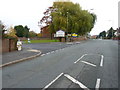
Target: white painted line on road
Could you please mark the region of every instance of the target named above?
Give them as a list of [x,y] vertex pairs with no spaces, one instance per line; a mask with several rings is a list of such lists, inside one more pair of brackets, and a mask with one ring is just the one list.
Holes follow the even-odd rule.
[[102,54],[101,56],[101,60],[100,64],[101,68],[103,65],[103,60],[104,56]]
[[90,65],[94,67],[96,67],[96,65],[85,61],[80,61],[86,64]]
[[46,55],[44,54],[40,55],[42,56]]
[[37,52],[41,52],[39,50],[31,49],[26,51]]
[[54,53],[54,51],[50,52],[53,53]]
[[82,55],[77,61],[73,62],[76,63],[82,59],[85,55],[88,55],[86,54]]
[[64,74],[62,73],[59,75],[52,81],[41,90],[44,90],[46,89],[50,86],[58,79]]
[[56,52],[60,50],[55,50],[55,52]]
[[51,53],[49,52],[45,54],[47,54],[47,55]]
[[84,85],[80,82],[69,75],[68,74],[64,74],[65,78],[66,77],[73,82],[79,85],[81,88],[87,90],[91,90],[89,89]]
[[100,86],[100,79],[97,79],[95,89],[98,90],[99,90]]

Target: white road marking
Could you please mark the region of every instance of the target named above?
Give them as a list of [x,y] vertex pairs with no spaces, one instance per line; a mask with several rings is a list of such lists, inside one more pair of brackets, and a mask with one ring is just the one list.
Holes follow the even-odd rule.
[[100,86],[100,79],[97,79],[95,89],[98,90],[99,90]]
[[46,89],[50,86],[58,79],[64,74],[62,73],[59,75],[52,81],[41,90],[44,90]]
[[60,49],[58,50],[52,51],[45,54],[40,55],[42,56],[47,55],[52,53],[60,51],[60,50],[64,50],[65,49]]
[[58,50],[55,50],[56,53]]
[[86,54],[82,55],[77,61],[73,62],[76,63],[82,59],[85,55],[88,55]]
[[26,51],[37,52],[41,52],[39,50],[31,49]]
[[82,89],[89,90],[87,87],[80,82],[69,75],[68,74],[64,74],[65,78],[66,77],[73,82],[79,85]]
[[49,52],[45,54],[47,54],[47,55],[51,53]]
[[95,67],[97,66],[93,64],[85,61],[80,61],[86,64],[90,65],[94,67]]
[[60,52],[62,49],[59,49]]
[[101,60],[100,64],[101,68],[103,65],[103,60],[104,56],[102,54],[101,56]]
[[53,53],[54,53],[54,51],[50,52]]
[[44,54],[40,55],[42,56],[46,55]]

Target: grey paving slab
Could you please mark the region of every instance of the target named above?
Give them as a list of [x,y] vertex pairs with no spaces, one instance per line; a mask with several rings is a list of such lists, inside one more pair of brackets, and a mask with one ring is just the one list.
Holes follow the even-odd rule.
[[3,53],[2,56],[2,64],[8,63],[13,61],[25,58],[38,54],[40,52],[37,52],[29,48],[24,48],[20,51],[16,51],[18,50],[6,53]]

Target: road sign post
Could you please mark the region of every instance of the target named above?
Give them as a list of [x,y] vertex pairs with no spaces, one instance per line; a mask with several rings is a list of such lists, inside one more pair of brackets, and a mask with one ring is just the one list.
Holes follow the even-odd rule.
[[62,38],[65,38],[65,32],[61,30],[59,30],[59,32],[58,30],[54,36],[55,37],[59,38],[59,39],[61,43]]

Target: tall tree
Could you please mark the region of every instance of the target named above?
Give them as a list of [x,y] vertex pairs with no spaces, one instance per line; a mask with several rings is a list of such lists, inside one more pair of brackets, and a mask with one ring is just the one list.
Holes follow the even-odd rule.
[[7,31],[5,28],[5,26],[0,19],[0,38],[4,38],[5,34],[5,31]]
[[17,25],[19,26],[15,26],[14,28],[16,31],[16,35],[19,37],[28,37],[29,29],[27,26],[23,27],[22,25]]
[[77,4],[75,4],[71,2],[61,2],[57,1],[59,2],[54,2],[52,7],[49,7],[45,13],[44,11],[45,16],[39,21],[42,23],[46,23],[46,25],[48,25],[51,32],[51,33],[55,33],[57,30],[61,29],[68,33],[77,33],[81,35],[83,35],[91,31],[91,30],[94,26],[96,19],[96,15],[92,13],[90,13],[86,10],[82,10],[79,4],[75,3]]
[[19,37],[24,37],[24,27],[21,25],[17,25],[19,26],[15,26],[14,28],[16,31],[16,35]]
[[7,34],[9,37],[13,38],[17,38],[15,29],[11,26],[8,31]]
[[106,31],[102,31],[99,35],[99,39],[101,36],[102,38],[106,38]]
[[29,36],[29,32],[30,28],[27,27],[29,26],[25,26],[24,29],[24,37],[28,38]]
[[114,35],[115,31],[112,27],[106,32],[108,33],[107,38],[110,39],[116,35]]
[[29,37],[36,37],[37,35],[38,34],[33,31],[30,31],[29,33]]

